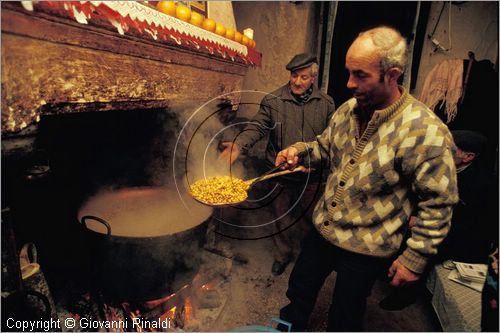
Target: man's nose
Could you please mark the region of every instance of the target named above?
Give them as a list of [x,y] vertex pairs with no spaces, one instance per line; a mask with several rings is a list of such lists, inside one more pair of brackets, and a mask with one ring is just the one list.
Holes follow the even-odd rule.
[[295,81],[295,85],[299,86],[300,85],[302,84],[302,80],[299,78],[298,77]]
[[349,78],[347,82],[347,88],[350,89],[355,89],[356,87],[356,85],[352,77],[352,75],[349,75]]

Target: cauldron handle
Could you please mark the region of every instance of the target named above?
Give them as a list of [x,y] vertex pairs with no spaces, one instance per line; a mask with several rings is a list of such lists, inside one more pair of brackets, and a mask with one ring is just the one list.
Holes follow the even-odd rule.
[[[15,311],[27,305],[22,302],[28,300],[28,296],[34,296],[42,302],[44,306],[44,313],[41,319],[47,320],[51,318],[51,306],[47,296],[37,291],[30,289],[19,290],[14,292],[5,298],[6,303],[10,311]],[[2,296],[2,304],[4,303],[4,299]]]
[[87,215],[82,217],[81,222],[86,229],[90,229],[87,226],[86,221],[87,219],[91,219],[99,222],[105,226],[107,230],[107,236],[111,236],[111,227],[109,223],[103,219],[98,217],[94,216]]

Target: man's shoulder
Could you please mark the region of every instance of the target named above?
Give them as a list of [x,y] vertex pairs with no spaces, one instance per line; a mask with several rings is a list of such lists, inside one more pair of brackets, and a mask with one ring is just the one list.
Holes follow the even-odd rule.
[[425,112],[433,112],[428,106],[414,96],[410,94],[408,94],[408,97],[409,103],[413,109],[416,109],[425,110]]
[[281,100],[288,95],[290,94],[288,92],[287,94],[288,85],[286,84],[282,86],[271,92],[267,94],[263,97],[263,101],[269,101],[267,102],[274,100]]
[[447,125],[425,104],[409,94],[409,105],[403,110],[402,115],[404,119],[401,124],[406,127],[410,127],[414,129],[426,130],[422,132],[417,131],[416,133],[427,134],[432,133],[436,137],[444,137],[449,141],[451,138],[451,133]]
[[335,104],[333,98],[329,95],[320,90],[319,88],[315,87],[316,90],[317,88],[317,92],[320,97],[325,100],[330,104]]
[[409,112],[413,112],[417,111],[420,112],[422,118],[425,119],[425,124],[429,124],[431,123],[439,126],[440,127],[448,128],[440,118],[425,104],[411,95],[408,95],[410,100],[409,107],[404,111]]
[[354,98],[350,98],[339,106],[337,109],[336,113],[349,112],[354,110],[357,105],[356,99]]

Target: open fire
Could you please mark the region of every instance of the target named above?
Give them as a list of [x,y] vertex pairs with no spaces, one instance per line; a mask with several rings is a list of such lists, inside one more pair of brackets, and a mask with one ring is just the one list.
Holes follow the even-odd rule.
[[[174,293],[162,298],[140,302],[123,302],[116,305],[104,304],[104,319],[108,322],[127,322],[122,328],[108,329],[108,331],[122,332],[124,331],[147,332],[187,331],[206,330],[208,326],[218,318],[229,296],[228,279],[221,272],[205,270],[200,270],[191,283],[183,286]],[[231,261],[227,259],[219,259],[226,261]]]
[[166,297],[137,304],[130,304],[127,302],[122,303],[121,306],[126,316],[131,322],[132,326],[138,332],[152,332],[163,331],[163,329],[180,329],[184,328],[185,324],[192,316],[192,303],[191,298],[188,294],[191,288],[189,285],[185,285],[177,292]]

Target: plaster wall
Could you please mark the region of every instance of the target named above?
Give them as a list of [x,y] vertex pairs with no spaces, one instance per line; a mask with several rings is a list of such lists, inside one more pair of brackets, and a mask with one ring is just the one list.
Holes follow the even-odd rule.
[[234,28],[236,27],[232,3],[231,1],[207,1],[208,13],[208,17],[221,24],[227,28]]
[[[434,47],[430,40],[426,38],[422,51],[422,55],[419,67],[417,82],[413,95],[419,97],[426,76],[433,67],[444,60],[451,59],[467,59],[469,51],[474,51],[476,60],[490,59],[495,64],[498,58],[498,2],[494,1],[469,1],[458,5],[454,4],[450,5],[451,2],[445,2],[445,7],[435,31],[433,38],[437,39],[442,46],[446,48],[450,48],[449,35],[451,31],[451,49],[448,51],[439,51],[434,52]],[[443,5],[443,1],[436,1],[432,3],[426,31],[426,36],[431,34],[438,20],[439,14]],[[449,25],[450,11],[451,7],[451,25]]]

